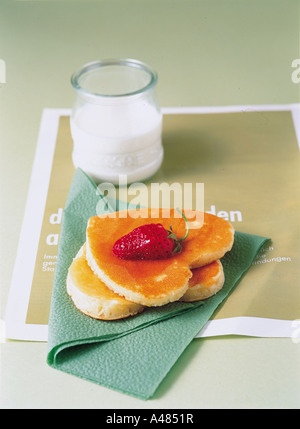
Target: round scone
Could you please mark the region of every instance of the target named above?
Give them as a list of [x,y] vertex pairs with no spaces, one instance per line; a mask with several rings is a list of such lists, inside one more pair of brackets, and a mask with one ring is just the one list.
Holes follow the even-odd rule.
[[178,238],[183,237],[186,231],[185,219],[173,210],[165,209],[138,209],[118,212],[109,215],[95,216],[89,219],[86,232],[86,259],[95,274],[114,292],[123,296],[128,300],[147,306],[160,306],[180,299],[188,288],[189,280],[192,276],[192,269],[206,265],[222,257],[232,248],[234,237],[234,230],[230,223],[225,220],[210,214],[204,214],[204,222],[196,228],[195,224],[200,217],[196,212],[193,219],[190,214],[184,211],[192,227],[189,232],[188,236],[182,243],[182,251],[166,259],[152,260],[123,260],[113,254],[113,246],[116,241],[139,226],[151,223],[161,223],[165,229],[169,230],[171,225],[174,232]]
[[192,271],[193,275],[189,281],[189,286],[187,290],[180,300],[184,302],[192,302],[206,299],[214,295],[221,290],[224,284],[225,278],[222,263],[218,260],[203,267],[197,268]]
[[129,317],[141,312],[144,308],[142,305],[131,302],[116,294],[106,287],[104,283],[95,275],[87,263],[85,255],[85,244],[80,250],[74,259],[69,269],[67,279],[67,291],[78,310],[92,318],[106,320],[114,320]]

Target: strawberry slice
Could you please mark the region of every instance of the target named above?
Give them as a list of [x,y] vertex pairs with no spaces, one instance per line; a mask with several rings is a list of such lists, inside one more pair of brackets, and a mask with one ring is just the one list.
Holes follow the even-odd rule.
[[114,255],[121,259],[132,260],[145,260],[166,259],[181,251],[182,247],[181,242],[187,238],[189,231],[188,222],[183,212],[182,215],[186,223],[186,233],[184,237],[179,240],[170,226],[170,230],[166,230],[161,223],[156,224],[152,223],[143,225],[134,229],[134,230],[117,240],[113,247],[113,251]]

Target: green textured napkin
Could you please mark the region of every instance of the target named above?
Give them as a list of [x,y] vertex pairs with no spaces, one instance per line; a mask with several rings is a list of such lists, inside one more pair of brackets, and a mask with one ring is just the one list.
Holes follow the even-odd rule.
[[86,228],[89,217],[115,209],[123,209],[120,202],[110,202],[99,193],[96,186],[85,173],[77,168],[70,190],[63,215],[57,265],[55,273],[49,322],[47,363],[52,367],[141,399],[149,399],[181,354],[210,318],[218,306],[228,295],[248,269],[263,245],[269,240],[267,238],[236,232],[234,245],[231,251],[222,259],[226,280],[224,285],[219,293],[207,300],[196,303],[187,303],[175,302],[162,307],[150,308],[135,317],[116,321],[98,321],[84,315],[76,309],[66,291],[66,279],[68,268],[79,249],[85,241]]

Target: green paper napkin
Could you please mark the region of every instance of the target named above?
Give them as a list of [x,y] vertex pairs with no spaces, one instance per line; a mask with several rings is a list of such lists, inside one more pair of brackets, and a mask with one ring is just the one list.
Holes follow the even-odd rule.
[[269,240],[267,238],[236,232],[234,246],[222,259],[226,281],[221,291],[209,299],[195,303],[187,303],[175,302],[162,307],[150,308],[135,317],[116,321],[98,321],[84,315],[76,309],[66,291],[66,279],[68,268],[79,249],[85,241],[86,228],[89,217],[108,211],[124,209],[121,202],[109,201],[99,193],[95,184],[82,170],[76,169],[64,211],[52,296],[49,323],[47,363],[52,367],[107,387],[145,400],[150,398],[166,375],[188,345],[210,318],[220,304],[228,295],[248,269],[263,245]]

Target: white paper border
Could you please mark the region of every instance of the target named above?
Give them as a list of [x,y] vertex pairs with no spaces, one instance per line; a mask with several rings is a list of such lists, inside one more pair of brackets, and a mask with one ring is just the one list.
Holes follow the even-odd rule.
[[209,321],[203,329],[198,333],[197,338],[201,338],[217,336],[232,335],[237,335],[257,337],[275,337],[280,338],[284,337],[292,338],[296,338],[297,334],[297,326],[295,325],[295,321],[263,318],[257,317],[235,317],[223,319],[213,320]]
[[[48,341],[48,325],[31,325],[25,323],[38,247],[51,172],[59,121],[61,116],[70,116],[72,109],[52,109],[44,108],[42,115],[40,128],[27,199],[16,258],[5,316],[5,336],[9,339],[32,341]],[[294,321],[251,317],[236,317],[209,321],[196,338],[227,335],[241,335],[261,337],[284,337],[293,338],[295,334]],[[300,103],[298,104],[261,105],[251,105],[200,107],[168,107],[162,108],[162,114],[205,114],[265,111],[291,111],[299,148],[300,148]]]
[[44,325],[31,325],[25,323],[30,295],[42,224],[47,197],[50,178],[60,116],[66,115],[70,115],[71,109],[44,109],[42,115],[39,133],[28,193],[17,253],[6,310],[5,319],[5,332],[6,338],[12,339],[36,341],[47,341],[48,335],[48,326]]

